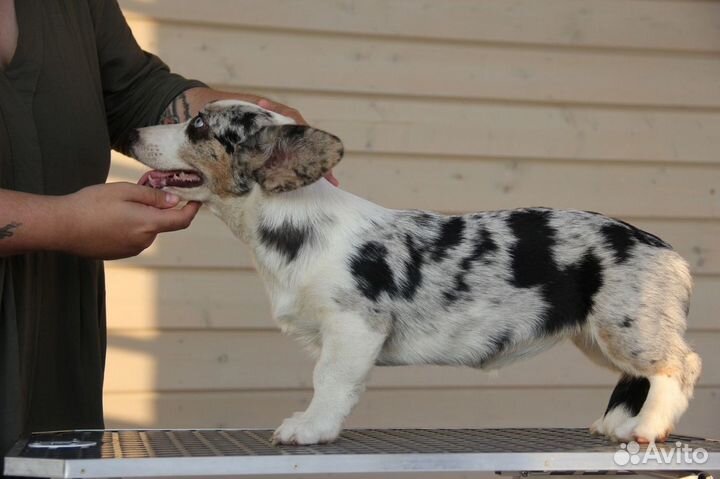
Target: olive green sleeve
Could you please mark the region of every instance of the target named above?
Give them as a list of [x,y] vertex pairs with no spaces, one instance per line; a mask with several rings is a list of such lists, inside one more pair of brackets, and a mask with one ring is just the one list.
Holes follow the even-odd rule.
[[98,58],[100,67],[104,101],[111,145],[115,148],[128,129],[157,124],[162,113],[174,98],[189,88],[206,86],[202,82],[185,79],[181,76],[170,72],[169,67],[156,56],[142,50],[137,44],[116,0],[89,0],[95,31]]

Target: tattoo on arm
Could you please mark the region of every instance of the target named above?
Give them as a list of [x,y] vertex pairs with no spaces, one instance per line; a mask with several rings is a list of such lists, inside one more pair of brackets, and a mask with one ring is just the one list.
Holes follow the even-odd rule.
[[2,227],[0,227],[0,240],[10,237],[14,236],[14,232],[13,230],[21,226],[23,224],[21,223],[16,222],[12,222]]
[[190,107],[185,91],[179,95],[171,102],[163,113],[160,118],[160,124],[175,124],[183,122],[190,118]]

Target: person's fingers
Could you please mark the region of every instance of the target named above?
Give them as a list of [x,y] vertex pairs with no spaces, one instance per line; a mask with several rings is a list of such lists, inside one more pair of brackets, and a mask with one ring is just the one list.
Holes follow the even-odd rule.
[[264,98],[257,101],[257,105],[261,107],[266,109],[294,119],[298,124],[306,125],[307,123],[300,113],[296,109],[292,108],[280,103],[276,102]]
[[192,201],[181,208],[177,209],[171,209],[157,212],[156,225],[157,223],[157,232],[163,232],[174,231],[184,229],[189,226],[201,207],[201,203]]
[[126,188],[125,199],[127,200],[162,209],[171,208],[177,205],[180,200],[178,196],[165,191],[144,186],[130,184],[128,183]]
[[340,186],[339,182],[331,170],[325,175],[325,179],[329,181],[333,186],[338,187]]

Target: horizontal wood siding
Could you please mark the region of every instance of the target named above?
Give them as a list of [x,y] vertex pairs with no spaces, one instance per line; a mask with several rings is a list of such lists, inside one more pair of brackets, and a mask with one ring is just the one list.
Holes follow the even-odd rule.
[[[720,54],[720,2],[665,0],[454,0],[243,0],[120,0],[140,45],[162,57],[175,71],[227,90],[263,94],[298,108],[310,122],[342,137],[348,154],[335,172],[346,190],[392,208],[428,208],[448,213],[539,205],[597,211],[618,217],[665,238],[688,260],[696,280],[687,336],[704,358],[704,374],[680,432],[717,436],[720,429]],[[140,257],[107,263],[109,346],[105,404],[108,425],[124,427],[274,427],[291,412],[304,409],[311,395],[312,363],[300,346],[281,334],[271,319],[265,293],[245,247],[215,218],[203,210],[189,230],[163,235]],[[602,413],[617,376],[594,365],[567,343],[534,358],[491,374],[463,368],[415,367],[375,369],[366,393],[347,424],[354,427],[587,426]],[[114,153],[111,181],[135,181],[145,168]]]
[[147,47],[162,52],[165,60],[180,72],[191,76],[199,74],[209,83],[229,85],[241,84],[257,88],[285,88],[342,93],[346,92],[389,95],[539,102],[564,102],[588,104],[716,108],[720,106],[720,64],[715,57],[682,53],[651,53],[541,48],[509,48],[495,45],[434,42],[382,37],[359,37],[335,34],[311,35],[296,31],[281,31],[258,28],[219,28],[211,25],[183,24],[136,19],[132,26],[148,38]]

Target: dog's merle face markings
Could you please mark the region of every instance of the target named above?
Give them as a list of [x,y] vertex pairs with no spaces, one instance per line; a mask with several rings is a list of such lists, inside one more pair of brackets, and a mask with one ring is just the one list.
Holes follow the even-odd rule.
[[235,130],[229,129],[221,134],[216,135],[216,139],[224,146],[225,150],[228,155],[232,155],[235,151],[236,146],[241,140],[240,136]]
[[227,112],[225,116],[226,121],[218,122],[215,134],[216,139],[223,144],[228,154],[233,154],[237,146],[241,143],[251,138],[264,126],[273,124],[271,116],[268,112],[263,110],[251,111],[241,108],[235,108]]
[[235,196],[243,196],[250,192],[255,182],[249,165],[238,161],[235,154],[249,138],[253,137],[263,128],[277,124],[280,120],[258,106],[241,102],[214,102],[209,104],[195,117],[189,120],[184,128],[184,134],[187,141],[178,148],[178,156],[181,161],[202,175],[209,190],[220,197]]
[[262,128],[256,135],[248,139],[241,150],[235,152],[241,164],[247,164],[252,172],[252,176],[266,192],[277,193],[293,190],[310,184],[318,180],[335,166],[340,160],[345,152],[342,143],[337,137],[326,132],[302,125],[286,125]]
[[210,139],[212,132],[204,114],[200,113],[197,116],[189,121],[185,130],[187,136],[191,143],[197,143],[201,141],[206,141]]
[[195,117],[180,125],[170,125],[145,128],[140,131],[141,141],[135,141],[136,158],[147,165],[165,172],[180,170],[202,178],[189,189],[177,188],[179,195],[188,199],[204,201],[215,196],[222,198],[246,196],[257,184],[267,193],[285,192],[305,186],[318,180],[339,162],[343,154],[342,142],[331,134],[303,125],[295,125],[293,120],[246,102],[225,100],[210,103]]
[[273,249],[283,256],[287,262],[291,262],[295,260],[300,252],[304,245],[312,243],[314,239],[313,231],[309,225],[295,226],[288,221],[284,221],[278,226],[272,226],[262,223],[258,226],[258,236],[259,242],[269,249]]
[[230,124],[241,129],[243,131],[247,132],[252,131],[259,122],[259,117],[270,122],[270,116],[266,111],[260,110],[259,111],[241,112],[236,112],[230,116]]

